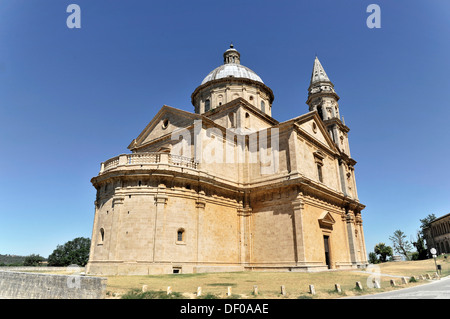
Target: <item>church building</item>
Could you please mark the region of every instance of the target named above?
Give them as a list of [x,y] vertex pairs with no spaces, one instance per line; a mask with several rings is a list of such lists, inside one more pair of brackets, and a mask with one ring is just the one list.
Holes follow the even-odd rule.
[[355,177],[355,160],[351,157],[348,138],[350,130],[341,119],[338,94],[317,57],[314,62],[304,113],[287,121],[279,122],[271,116],[274,94],[255,72],[241,64],[241,54],[232,45],[223,53],[223,64],[211,71],[191,95],[194,113],[164,105],[137,137],[128,145],[129,153],[116,156],[101,163],[100,172],[91,181],[97,192],[90,255],[86,273],[100,275],[189,273],[243,271],[318,271],[330,269],[350,269],[368,265],[361,214],[365,206],[359,202]]

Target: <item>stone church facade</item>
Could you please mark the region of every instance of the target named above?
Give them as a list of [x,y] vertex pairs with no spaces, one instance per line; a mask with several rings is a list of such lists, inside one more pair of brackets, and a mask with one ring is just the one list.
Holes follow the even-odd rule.
[[433,220],[428,227],[423,230],[429,256],[431,256],[430,249],[435,248],[438,255],[448,253],[450,253],[450,214],[446,214]]
[[273,271],[313,271],[356,268],[368,265],[361,214],[365,206],[358,201],[354,168],[356,161],[351,157],[348,140],[349,129],[340,118],[338,101],[339,97],[318,59],[315,59],[306,103],[310,112],[280,123],[271,116],[274,94],[256,73],[240,63],[240,53],[231,45],[223,55],[224,64],[210,72],[192,94],[193,113],[164,105],[141,133],[128,147],[131,153],[117,156],[101,163],[100,173],[90,181],[97,191],[90,257],[86,272],[93,274],[150,274],[256,270]]

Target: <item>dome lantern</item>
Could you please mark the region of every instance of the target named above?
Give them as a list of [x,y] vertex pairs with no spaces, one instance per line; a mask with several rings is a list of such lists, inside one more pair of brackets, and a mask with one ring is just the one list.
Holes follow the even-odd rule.
[[231,43],[229,49],[225,51],[223,55],[224,59],[224,64],[234,63],[235,64],[240,64],[240,53],[235,49],[234,48],[233,44]]

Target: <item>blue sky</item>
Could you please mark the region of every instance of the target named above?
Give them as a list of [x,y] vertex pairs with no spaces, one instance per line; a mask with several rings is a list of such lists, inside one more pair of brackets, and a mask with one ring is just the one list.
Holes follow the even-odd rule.
[[[164,104],[193,112],[190,95],[208,73],[222,63],[222,54],[232,41],[241,54],[241,63],[255,71],[274,92],[273,117],[282,122],[307,112],[306,98],[314,57],[316,53],[340,96],[340,111],[351,130],[349,138],[352,157],[357,161],[356,176],[360,201],[368,207],[362,212],[368,253],[378,241],[390,244],[388,237],[397,229],[414,236],[420,225],[419,220],[431,213],[440,216],[450,212],[449,130],[450,104],[448,98],[450,66],[450,3],[444,0],[408,1],[351,0],[347,1],[208,1],[26,0],[0,0],[0,245],[0,254],[39,254],[46,257],[58,246],[76,237],[90,237],[93,225],[95,192],[89,180],[98,174],[101,162],[119,154],[128,152],[127,147]],[[366,25],[367,5],[377,3],[381,9],[381,29],[369,29]],[[71,2],[81,6],[81,29],[68,29],[66,8]]]

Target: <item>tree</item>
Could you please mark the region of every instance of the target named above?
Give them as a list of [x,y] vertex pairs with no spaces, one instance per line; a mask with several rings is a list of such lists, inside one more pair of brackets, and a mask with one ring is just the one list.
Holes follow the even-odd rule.
[[384,243],[378,243],[374,248],[374,252],[379,255],[380,255],[380,259],[379,257],[380,262],[386,262],[388,255],[389,257],[393,255],[392,247],[384,245],[386,244]]
[[38,266],[40,263],[41,262],[45,260],[46,259],[38,254],[36,256],[35,254],[31,254],[31,255],[25,257],[23,265],[26,266]]
[[53,252],[48,258],[48,266],[67,266],[76,264],[83,267],[87,264],[89,257],[90,246],[90,242],[91,242],[89,238],[78,237],[68,242],[63,245],[57,245],[57,248]]
[[392,241],[394,247],[394,251],[402,255],[407,259],[405,260],[410,260],[410,258],[412,247],[411,243],[408,243],[410,242],[406,240],[406,235],[400,230],[396,230],[393,235],[388,238]]
[[428,227],[430,226],[431,222],[435,220],[436,218],[437,217],[433,214],[429,214],[426,218],[422,219],[420,219],[421,224],[420,229],[421,227],[421,235],[423,238],[423,230]]
[[369,263],[373,264],[377,264],[381,261],[378,258],[377,254],[374,252],[370,252],[369,255]]
[[415,260],[422,260],[427,259],[428,255],[427,253],[427,249],[425,248],[423,236],[422,238],[421,234],[419,230],[417,233],[417,240],[414,242],[412,242],[413,246],[416,248],[417,252],[417,254],[413,254],[412,259]]

